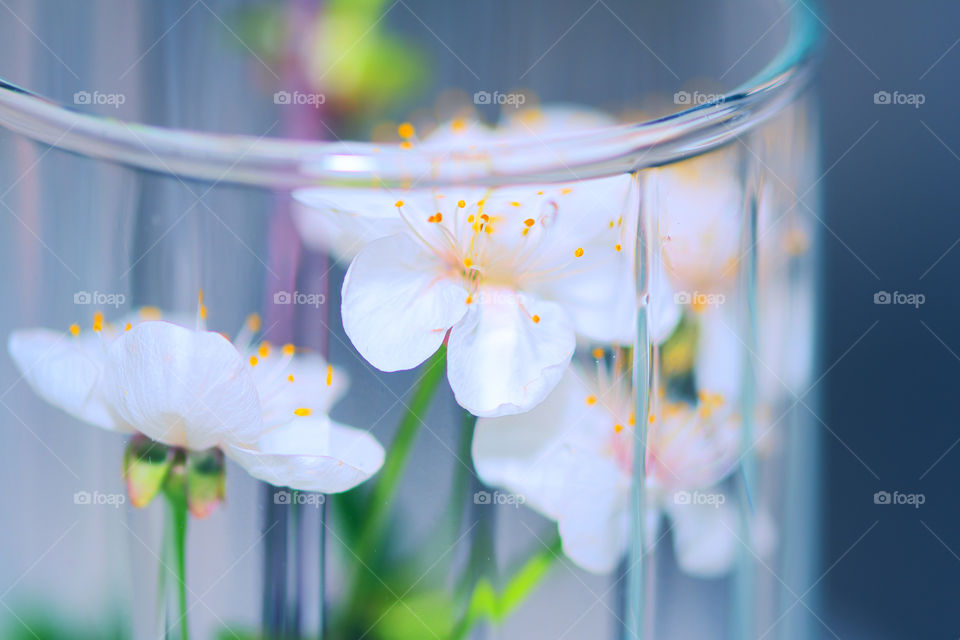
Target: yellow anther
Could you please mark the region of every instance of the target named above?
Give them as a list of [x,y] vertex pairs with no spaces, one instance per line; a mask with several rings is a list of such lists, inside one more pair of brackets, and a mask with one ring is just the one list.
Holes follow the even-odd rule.
[[332,365],[328,365],[327,369],[326,382],[326,386],[331,386],[333,377],[333,369]]
[[603,358],[604,354],[604,350],[601,348],[597,347],[592,350],[592,354],[595,359],[599,359]]
[[404,205],[404,201],[402,200],[397,200],[395,203],[395,207],[397,207],[398,208],[403,206]]
[[295,382],[294,381],[294,376],[293,374],[289,374],[287,377],[288,381],[291,383]]
[[471,224],[475,221],[475,216],[472,214],[470,214],[467,219],[467,222]]
[[544,194],[544,190],[543,192],[542,190],[537,192],[537,195],[542,195]]
[[585,400],[585,401],[588,406],[592,406],[596,404],[597,400],[597,399],[595,395],[588,395]]
[[628,424],[633,427],[636,423],[636,419],[635,414],[631,412],[628,417]]
[[618,433],[622,432],[624,428],[622,424],[615,424],[614,427],[615,432]]
[[485,199],[482,199],[477,202],[478,207],[483,207],[485,204]]
[[159,320],[162,316],[160,309],[154,306],[145,306],[140,309],[139,314],[142,320]]
[[472,304],[473,300],[472,295],[468,295],[465,301],[467,305]]
[[655,422],[655,418],[656,419],[654,414],[650,414],[648,418],[648,422],[651,424],[653,424]]
[[71,324],[69,327],[69,332],[74,336],[78,336],[80,333],[80,327],[76,324]]
[[132,324],[128,322],[127,324],[126,322],[125,329],[123,330],[127,331],[131,330],[132,326]]
[[529,228],[524,228],[522,231],[522,235],[524,236],[528,235],[529,231]]
[[622,249],[621,243],[620,245],[619,243],[615,245],[615,251],[620,252]]
[[207,309],[205,305],[201,304],[199,308],[199,315],[202,320],[206,320],[207,316]]
[[614,228],[615,224],[615,222],[611,220],[608,224],[609,228]]
[[102,331],[103,327],[103,313],[98,311],[94,313],[92,324],[92,329],[97,332]]
[[261,358],[268,358],[270,351],[270,344],[267,342],[263,342],[258,349],[258,353]]
[[575,257],[579,258],[583,256],[584,252],[583,248],[577,248],[574,253]]
[[472,265],[472,260],[468,257],[464,259],[464,266],[469,269]]
[[413,125],[408,122],[404,122],[398,126],[397,130],[400,137],[407,139],[412,138],[415,134],[415,129]]
[[524,220],[524,225],[527,227],[531,227],[535,224],[535,220],[531,218],[527,218],[529,219]]
[[282,348],[282,354],[285,356],[291,356],[295,354],[296,349],[293,344],[287,343]]
[[466,121],[462,118],[455,118],[451,123],[451,128],[453,132],[457,133],[461,133],[466,130],[467,126]]
[[465,201],[461,199],[461,200],[458,201],[457,206],[460,208],[464,208],[466,205]]
[[540,318],[539,315],[535,314],[531,318],[534,323],[538,323],[540,322]]
[[246,320],[246,324],[249,330],[253,332],[256,332],[260,330],[262,323],[261,317],[256,313],[251,313]]
[[512,201],[511,203],[510,201],[510,205],[514,207],[520,207],[521,205],[521,203],[516,201]]
[[564,195],[568,194],[572,192],[572,188],[563,188],[560,193],[563,195]]
[[253,355],[251,355],[249,359],[249,362],[251,366],[255,366],[259,363],[257,356]]
[[312,411],[310,408],[298,408],[294,410],[294,414],[299,417],[305,417],[311,415]]
[[412,143],[406,140],[400,143],[400,145],[401,149],[408,150],[412,148]]

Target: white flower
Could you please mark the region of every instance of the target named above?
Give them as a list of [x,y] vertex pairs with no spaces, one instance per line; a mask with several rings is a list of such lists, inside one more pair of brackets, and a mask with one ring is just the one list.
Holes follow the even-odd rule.
[[[478,421],[473,444],[474,463],[481,480],[524,496],[526,503],[547,517],[557,521],[565,553],[580,566],[596,573],[613,571],[627,547],[629,532],[629,501],[633,460],[634,418],[628,386],[616,380],[607,380],[603,369],[600,382],[585,382],[585,373],[572,367],[549,398],[527,414]],[[653,538],[660,512],[671,518],[674,546],[680,567],[692,574],[711,577],[729,569],[737,548],[738,521],[735,507],[716,485],[730,473],[736,461],[740,432],[738,420],[717,396],[703,396],[697,406],[667,403],[648,429],[647,488],[652,510],[647,514],[648,538]],[[686,501],[677,497],[677,491],[701,491],[706,498]]]
[[494,416],[525,411],[540,402],[559,380],[572,355],[575,344],[574,332],[597,342],[633,342],[635,305],[631,251],[624,249],[633,238],[634,182],[629,176],[545,187],[513,187],[481,192],[411,192],[393,204],[408,225],[408,232],[370,242],[354,259],[343,282],[343,326],[359,352],[376,367],[386,371],[409,369],[421,363],[443,343],[449,330],[448,378],[459,403],[478,416]]
[[676,290],[688,294],[696,310],[707,296],[720,294],[730,290],[735,282],[740,258],[743,211],[743,185],[736,175],[736,160],[728,153],[709,155],[651,171],[645,183],[648,208],[658,217],[663,259],[669,280]]
[[307,490],[330,492],[348,489],[376,472],[383,460],[383,448],[366,432],[334,423],[326,415],[330,406],[342,394],[346,383],[317,355],[296,355],[291,345],[275,349],[264,343],[244,354],[221,334],[181,324],[158,320],[159,311],[146,309],[116,325],[105,324],[99,312],[95,317],[93,331],[82,332],[75,324],[67,334],[36,328],[12,332],[8,344],[9,352],[30,386],[45,400],[82,420],[111,430],[140,433],[166,445],[196,450],[220,447],[256,477],[272,483]]

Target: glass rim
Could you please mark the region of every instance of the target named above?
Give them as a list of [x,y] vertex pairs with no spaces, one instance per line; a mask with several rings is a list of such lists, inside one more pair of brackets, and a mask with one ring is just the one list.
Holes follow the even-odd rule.
[[0,79],[0,126],[55,148],[121,165],[190,179],[282,189],[324,186],[407,188],[449,185],[498,185],[566,181],[605,177],[668,164],[715,149],[776,114],[808,86],[815,67],[822,32],[813,1],[796,3],[789,9],[791,24],[787,41],[774,58],[748,81],[708,102],[653,120],[572,133],[489,142],[470,141],[470,146],[423,146],[403,149],[400,144],[342,141],[310,141],[247,135],[209,133],[136,123],[79,111]]

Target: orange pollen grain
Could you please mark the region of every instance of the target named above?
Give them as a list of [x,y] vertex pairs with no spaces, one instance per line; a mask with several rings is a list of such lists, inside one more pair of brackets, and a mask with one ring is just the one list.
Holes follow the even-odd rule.
[[595,359],[601,359],[604,355],[604,350],[598,347],[593,349],[592,354]]
[[534,314],[531,319],[534,323],[538,323],[540,322],[540,318],[539,315]]
[[615,251],[619,252],[623,249],[622,248],[621,244],[616,244],[614,248],[615,248]]
[[468,305],[472,303],[473,301],[472,295],[468,295],[465,301]]
[[574,253],[575,257],[579,258],[583,256],[584,252],[583,248],[577,248]]
[[529,219],[524,220],[524,225],[527,227],[531,227],[535,224],[535,220],[531,218],[527,218]]

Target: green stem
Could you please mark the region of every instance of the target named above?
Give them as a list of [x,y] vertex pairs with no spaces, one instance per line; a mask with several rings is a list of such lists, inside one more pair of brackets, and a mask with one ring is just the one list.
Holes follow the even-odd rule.
[[[169,528],[168,533],[171,543],[172,558],[176,580],[177,597],[179,608],[179,618],[180,636],[181,640],[189,640],[189,627],[187,615],[186,578],[186,541],[188,521],[188,506],[185,493],[172,486],[177,483],[168,479],[168,486],[164,492],[169,508]],[[170,567],[161,567],[161,572],[168,571]]]
[[393,499],[398,488],[398,482],[410,456],[416,437],[423,423],[423,416],[426,412],[444,374],[446,347],[442,347],[428,360],[407,409],[401,421],[383,465],[377,477],[369,500],[367,514],[359,536],[356,551],[359,558],[366,559],[380,540],[388,518]]
[[512,575],[503,590],[498,594],[487,578],[480,579],[474,587],[464,614],[451,633],[450,640],[464,640],[478,623],[485,620],[495,625],[504,621],[533,591],[540,583],[560,556],[562,548],[560,539],[558,535],[541,551],[533,556]]

